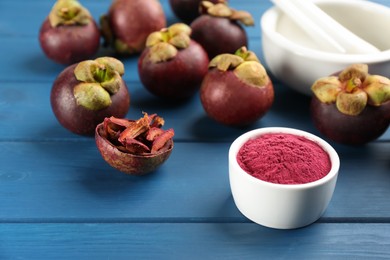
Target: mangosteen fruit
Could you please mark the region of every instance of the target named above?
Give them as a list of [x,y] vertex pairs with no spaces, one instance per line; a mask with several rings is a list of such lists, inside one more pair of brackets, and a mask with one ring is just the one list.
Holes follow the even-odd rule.
[[90,58],[96,54],[100,45],[100,31],[96,23],[91,16],[88,10],[81,5],[77,0],[58,0],[54,5],[49,15],[44,21],[40,29],[39,36],[40,45],[43,51],[48,58],[58,63],[66,65],[72,64]]
[[96,144],[104,160],[114,168],[127,174],[136,175],[144,175],[155,170],[165,162],[169,157],[174,146],[173,141],[174,129],[163,130],[164,119],[155,114],[149,115],[145,112],[143,117],[137,120],[133,120],[111,117],[105,118],[103,122],[96,127],[95,136]]
[[248,26],[255,25],[251,14],[245,11],[238,11],[231,8],[225,3],[220,3],[214,4],[208,1],[202,1],[200,8],[202,14],[191,23],[192,32],[191,37],[193,39],[204,47],[210,59],[211,59],[220,54],[228,53],[232,54],[242,46],[248,46],[248,40],[246,32],[241,24]]
[[50,96],[51,106],[55,116],[62,126],[74,133],[82,135],[93,135],[96,127],[99,123],[103,122],[104,118],[112,116],[119,117],[123,117],[127,114],[130,104],[130,96],[126,84],[122,78],[124,71],[124,65],[118,60],[111,57],[101,57],[94,60],[87,60],[69,66],[62,71],[54,81]]
[[259,61],[255,53],[246,49],[246,47],[242,47],[233,54],[220,54],[210,61],[209,70],[202,83],[200,91],[200,96],[203,107],[208,116],[225,125],[240,126],[248,125],[263,117],[273,104],[274,98],[274,92],[273,85],[265,69]]
[[101,17],[100,21],[102,34],[104,41],[103,46],[107,47],[111,45],[118,54],[127,55],[140,53],[144,49],[146,39],[150,33],[166,27],[166,18],[162,6],[158,0],[114,0],[111,5],[107,14]]
[[351,145],[359,145],[367,143],[376,139],[386,131],[390,123],[390,80],[382,76],[369,74],[367,64],[353,64],[342,71],[333,75],[316,80],[311,87],[313,94],[310,108],[312,119],[316,128],[326,137],[336,142]]
[[195,92],[199,90],[203,78],[207,72],[209,60],[207,54],[201,45],[190,39],[191,30],[189,26],[183,23],[177,23],[169,27],[153,33],[147,38],[146,47],[139,58],[138,65],[138,70],[141,82],[145,88],[153,94],[159,97],[174,100],[182,100],[193,96]]
[[[169,2],[172,10],[173,12],[179,19],[188,24],[190,23],[201,14],[200,13],[199,7],[202,0],[170,0]],[[228,1],[226,0],[210,0],[210,2],[215,3],[224,3]]]

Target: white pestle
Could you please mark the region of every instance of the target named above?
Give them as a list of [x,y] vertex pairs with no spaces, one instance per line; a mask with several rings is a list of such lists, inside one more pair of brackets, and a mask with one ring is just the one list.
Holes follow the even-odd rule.
[[353,54],[364,54],[381,52],[380,50],[371,44],[362,39],[343,26],[323,11],[310,0],[270,0],[276,5],[302,29],[315,41],[322,50],[330,52]]

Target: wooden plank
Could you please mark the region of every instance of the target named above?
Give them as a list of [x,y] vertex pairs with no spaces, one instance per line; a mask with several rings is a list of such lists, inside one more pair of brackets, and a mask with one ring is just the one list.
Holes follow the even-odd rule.
[[[57,64],[46,57],[40,47],[37,39],[29,37],[27,38],[21,37],[15,38],[7,37],[0,40],[0,48],[7,51],[3,53],[2,60],[2,64],[6,64],[0,72],[0,82],[23,82],[27,83],[34,82],[47,82],[51,84],[57,76],[66,66]],[[126,67],[126,73],[124,77],[127,80],[138,81],[137,62],[137,56],[133,56],[123,60]],[[109,54],[106,51],[102,50],[96,56],[106,56]]]
[[[157,113],[166,119],[166,128],[174,128],[176,134],[175,139],[179,140],[194,141],[198,140],[216,142],[225,141],[230,142],[243,133],[254,128],[276,126],[293,127],[320,135],[311,122],[309,106],[310,98],[297,93],[280,84],[275,79],[275,101],[272,107],[265,116],[252,125],[242,128],[225,126],[214,121],[207,116],[200,102],[198,94],[186,102],[179,104],[172,104],[151,95],[140,83],[132,82],[127,82],[128,87],[131,94],[131,103],[127,118],[136,119],[142,116],[142,111],[150,113]],[[2,133],[0,140],[29,140],[68,139],[78,139],[82,137],[71,133],[62,127],[55,118],[50,105],[50,93],[52,85],[48,82],[36,83],[31,83],[2,82],[0,90],[0,107],[2,112],[0,116],[0,126]],[[390,128],[379,140],[384,141],[390,141]]]
[[[42,23],[49,13],[55,1],[27,1],[20,4],[23,9],[29,11],[23,13],[23,19],[14,19],[19,16],[20,7],[15,8],[15,3],[11,1],[2,1],[0,12],[0,37],[32,37],[37,38]],[[251,27],[246,27],[249,37],[258,37],[260,33],[260,17],[263,12],[271,6],[271,3],[267,1],[258,2],[256,8],[253,7],[253,3],[248,0],[244,1],[238,0],[230,0],[230,6],[236,9],[249,11],[252,15],[256,25]],[[80,1],[90,12],[96,22],[98,23],[101,16],[107,13],[111,2],[109,1]],[[174,15],[167,0],[161,1],[168,25],[178,22],[180,22]]]
[[[14,2],[10,1],[6,1],[1,3],[0,14],[0,48],[7,51],[3,53],[2,62],[8,66],[3,66],[0,72],[0,81],[48,81],[52,82],[58,73],[65,67],[57,64],[45,57],[39,45],[38,36],[40,25],[50,9],[53,1],[29,2],[23,3],[23,8],[30,10],[23,15],[23,19],[15,19],[20,8],[14,8]],[[128,58],[123,58],[127,72],[124,78],[130,81],[139,81],[137,70],[137,61],[138,56],[133,56]],[[261,57],[260,42],[260,28],[258,23],[256,26],[247,28],[248,36],[251,38],[249,46],[252,46]],[[96,20],[108,10],[108,5],[104,3],[92,1],[85,4],[90,10]],[[177,22],[172,13],[168,4],[168,0],[162,2],[169,24]],[[96,56],[115,55],[102,47]],[[255,20],[258,21],[261,12],[256,12]],[[232,1],[233,5],[239,1]],[[258,8],[266,8],[266,6]]]
[[104,219],[153,217],[160,218],[174,217],[185,218],[200,218],[209,216],[224,217],[223,212],[229,211],[236,217],[241,217],[232,202],[227,177],[227,144],[202,144],[192,143],[188,144],[176,143],[170,159],[156,172],[150,175],[141,177],[127,176],[113,169],[105,163],[98,152],[93,140],[80,142],[64,142],[0,143],[0,156],[4,162],[12,162],[12,164],[3,164],[0,171],[0,203],[1,207],[0,219],[18,219],[22,220],[37,219],[48,221],[59,219],[96,219],[104,221]]
[[[45,82],[52,83],[57,76],[66,66],[58,64],[48,59],[40,48],[39,43],[37,39],[20,37],[16,38],[10,38],[6,38],[0,39],[0,48],[4,50],[1,63],[4,64],[0,73],[0,85],[3,82],[24,82],[28,83],[33,82]],[[126,81],[135,82],[139,82],[137,63],[139,55],[128,57],[121,59],[125,67],[125,73],[123,77]],[[261,39],[257,38],[252,38],[249,42],[250,49],[255,52],[262,61],[264,60],[261,48]],[[116,56],[111,52],[101,48],[95,57],[106,56]]]
[[[281,259],[293,257],[311,259],[348,258],[361,259],[390,257],[390,189],[389,184],[390,130],[376,142],[361,147],[349,147],[332,143],[341,156],[340,176],[333,199],[327,211],[317,223],[302,229],[287,231],[268,229],[250,222],[236,208],[230,193],[228,177],[227,154],[230,143],[240,134],[254,128],[268,126],[289,126],[319,134],[311,124],[308,108],[309,98],[299,95],[275,81],[276,95],[275,104],[263,119],[246,128],[233,128],[219,125],[206,116],[197,96],[183,104],[175,105],[153,98],[139,83],[135,56],[124,60],[126,71],[125,79],[132,94],[132,105],[128,118],[139,118],[142,111],[156,112],[166,119],[166,127],[176,128],[175,148],[170,159],[155,173],[142,177],[127,176],[116,171],[106,164],[98,153],[93,139],[74,135],[61,127],[52,114],[49,101],[51,85],[55,77],[63,68],[44,57],[37,40],[39,26],[53,3],[47,0],[27,1],[15,8],[15,1],[2,0],[0,4],[0,45],[3,65],[0,71],[0,216],[0,259],[105,259],[154,258],[247,259],[252,258]],[[260,1],[256,7],[253,0],[231,0],[232,6],[253,12],[257,23],[262,12],[272,4],[268,1]],[[260,29],[258,24],[248,29],[250,47],[262,58]],[[108,2],[84,0],[96,19],[107,10]],[[168,13],[169,23],[176,22],[169,8],[167,0],[163,0],[164,10]],[[108,53],[102,50],[98,56]],[[388,5],[388,0],[379,1]]]
[[[0,172],[0,221],[49,221],[114,221],[119,218],[128,221],[155,218],[160,219],[175,218],[187,220],[228,221],[247,221],[236,208],[231,195],[228,177],[228,165],[227,156],[229,143],[188,143],[176,142],[174,150],[168,161],[158,170],[152,174],[141,177],[127,176],[113,169],[105,163],[98,152],[93,140],[76,140],[64,142],[0,142],[0,157],[2,161]],[[390,218],[390,179],[389,170],[390,146],[386,143],[379,142],[361,148],[337,147],[341,158],[341,167],[339,179],[333,199],[322,221],[333,222],[339,218],[353,221],[369,221]]]
[[[32,37],[36,38],[38,34],[40,26],[50,11],[54,1],[43,0],[33,1],[26,1],[15,9],[15,3],[10,0],[3,0],[0,5],[0,37]],[[231,7],[240,10],[244,10],[251,13],[255,22],[255,26],[245,28],[250,38],[259,37],[260,33],[260,20],[261,16],[267,9],[272,7],[272,3],[269,1],[257,1],[255,6],[253,0],[230,0],[229,2]],[[110,2],[105,2],[90,0],[83,0],[82,3],[91,13],[95,21],[99,21],[101,15],[107,14]],[[179,21],[174,15],[170,7],[168,0],[162,0],[161,2],[167,19],[167,23],[171,24]],[[389,7],[390,5],[388,0],[370,0],[372,1]],[[21,17],[19,12],[22,8],[29,11],[23,13],[23,19],[15,19],[15,17]]]
[[133,223],[93,224],[86,223],[76,224],[0,224],[0,258],[5,259],[131,259],[268,259],[386,259],[390,256],[390,224],[316,224],[305,228],[287,231],[264,228],[254,224],[223,224],[217,223],[195,224]]
[[[174,127],[176,134],[175,138],[181,140],[190,140],[231,141],[239,135],[252,128],[264,126],[274,126],[278,125],[291,126],[306,128],[309,118],[306,108],[308,104],[291,102],[293,99],[286,99],[282,96],[278,96],[274,106],[268,114],[256,124],[245,128],[237,128],[224,126],[214,121],[207,117],[200,102],[198,94],[186,103],[180,104],[172,104],[156,98],[150,94],[139,84],[128,82],[128,87],[131,94],[131,106],[127,117],[136,119],[142,116],[142,111],[150,113],[157,113],[165,118],[167,128]],[[49,99],[51,87],[50,83],[5,83],[0,90],[0,104],[3,112],[0,116],[0,127],[4,130],[1,139],[30,139],[38,140],[54,138],[81,138],[64,129],[59,125],[52,112]],[[297,95],[298,101],[306,100],[306,98]],[[292,109],[284,109],[285,113],[281,110],[290,104]],[[29,111],[32,116],[28,116],[25,111]],[[27,136],[25,129],[29,129]]]

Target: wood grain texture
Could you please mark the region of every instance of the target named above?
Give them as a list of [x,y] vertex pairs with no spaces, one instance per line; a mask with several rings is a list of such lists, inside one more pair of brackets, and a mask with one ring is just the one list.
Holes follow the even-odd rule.
[[0,258],[5,259],[140,259],[388,259],[390,243],[390,224],[367,224],[363,227],[358,224],[317,224],[301,229],[287,231],[264,228],[251,223],[231,224],[210,223],[204,224],[137,223],[133,224],[123,223],[118,224],[83,223],[79,224],[0,224]]
[[[209,118],[201,105],[198,93],[191,99],[184,103],[168,103],[151,95],[139,82],[126,81],[131,97],[131,103],[127,118],[136,119],[142,117],[142,111],[150,113],[157,113],[166,120],[165,128],[175,128],[175,140],[182,141],[190,141],[231,142],[240,135],[247,131],[255,128],[279,126],[296,128],[314,133],[321,136],[312,123],[309,110],[310,98],[296,93],[275,81],[275,100],[269,112],[262,118],[250,126],[240,128],[225,126],[218,123]],[[50,105],[50,93],[52,86],[52,82],[2,82],[0,90],[0,127],[2,131],[0,140],[33,140],[72,139],[85,139],[64,129],[55,118]],[[390,129],[385,134],[379,138],[379,141],[390,141]],[[328,140],[333,145],[334,143]]]
[[[128,176],[108,166],[101,157],[92,139],[61,142],[0,142],[0,157],[4,162],[0,171],[0,220],[9,222],[49,221],[115,221],[115,219],[125,219],[126,221],[158,219],[168,219],[184,221],[246,221],[235,206],[230,191],[227,155],[230,143],[177,142],[171,156],[165,164],[155,172],[147,176],[140,177]],[[324,216],[324,222],[345,221],[390,221],[390,180],[388,155],[390,154],[388,143],[374,143],[362,149],[340,148],[341,166],[339,179],[333,199]]]
[[[55,2],[49,0],[20,1],[0,0],[0,151],[0,259],[263,259],[388,259],[390,255],[390,129],[375,142],[362,146],[345,146],[329,141],[340,155],[341,163],[339,178],[333,198],[325,214],[314,224],[301,229],[285,231],[265,228],[251,222],[238,211],[231,195],[228,177],[228,150],[232,141],[244,132],[258,127],[279,126],[298,128],[321,136],[311,122],[309,110],[310,98],[296,93],[273,78],[275,89],[275,102],[269,112],[260,120],[244,129],[220,125],[207,117],[197,95],[183,104],[173,104],[153,97],[140,83],[137,71],[137,56],[122,58],[126,71],[124,78],[131,94],[131,107],[126,117],[134,119],[141,117],[143,111],[162,115],[166,122],[165,128],[175,128],[175,147],[169,160],[154,173],[141,177],[128,176],[117,171],[104,162],[97,149],[93,138],[78,136],[61,127],[52,113],[49,97],[53,80],[65,68],[44,57],[38,42],[39,27]],[[246,28],[249,38],[249,47],[263,60],[259,20],[262,13],[272,5],[270,1],[230,0],[231,7],[249,11],[254,15],[255,26]],[[90,10],[96,20],[107,11],[111,1],[83,0],[83,4]],[[177,22],[166,0],[161,0],[169,24]],[[101,49],[97,56],[112,55],[110,51]],[[389,0],[375,0],[389,7]]]
[[[8,0],[3,0],[0,5],[1,6],[0,13],[2,17],[0,25],[0,38],[5,37],[36,37],[38,34],[40,26],[49,13],[55,1],[49,0],[27,1],[15,6],[15,2]],[[255,26],[247,27],[246,28],[247,33],[250,38],[255,37],[259,37],[260,33],[259,24],[261,14],[267,9],[271,7],[271,2],[267,1],[260,1],[253,6],[254,1],[248,0],[230,0],[230,6],[238,10],[243,10],[250,11],[255,21]],[[110,0],[99,1],[89,0],[80,1],[90,12],[96,22],[99,22],[100,17],[105,14],[106,14],[112,1]],[[167,24],[171,24],[179,21],[174,15],[167,0],[162,0],[161,3],[167,20]],[[15,19],[15,15],[20,9],[29,11],[23,13],[23,19]]]

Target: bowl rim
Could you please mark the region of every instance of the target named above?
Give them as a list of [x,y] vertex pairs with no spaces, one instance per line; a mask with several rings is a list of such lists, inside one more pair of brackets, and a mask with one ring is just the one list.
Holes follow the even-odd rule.
[[[324,185],[335,178],[337,178],[340,166],[340,159],[338,154],[334,148],[327,142],[321,138],[309,132],[293,128],[285,127],[265,127],[259,128],[244,133],[234,140],[229,149],[229,163],[235,168],[233,169],[229,168],[229,174],[237,174],[244,177],[247,181],[252,182],[258,185],[265,185],[276,189],[289,190],[295,190],[308,189]],[[237,155],[240,149],[248,140],[256,138],[264,134],[268,134],[273,133],[291,134],[304,137],[314,142],[325,150],[324,151],[329,155],[331,166],[331,170],[323,177],[315,181],[301,184],[281,184],[269,182],[260,179],[253,176],[242,169],[237,160]]]
[[[291,51],[300,56],[306,57],[311,59],[324,61],[328,61],[340,63],[372,63],[388,61],[390,60],[390,48],[381,52],[372,54],[351,54],[333,53],[314,49],[302,46],[290,40],[274,30],[272,29],[276,27],[277,18],[282,13],[275,5],[264,12],[260,19],[260,22],[262,33],[267,35],[273,42],[273,44],[277,44],[283,48]],[[339,4],[354,5],[358,4],[365,7],[377,10],[380,12],[388,12],[390,16],[390,8],[384,5],[377,3],[368,1],[358,0],[353,1],[349,0],[314,0],[315,3],[334,3]]]

